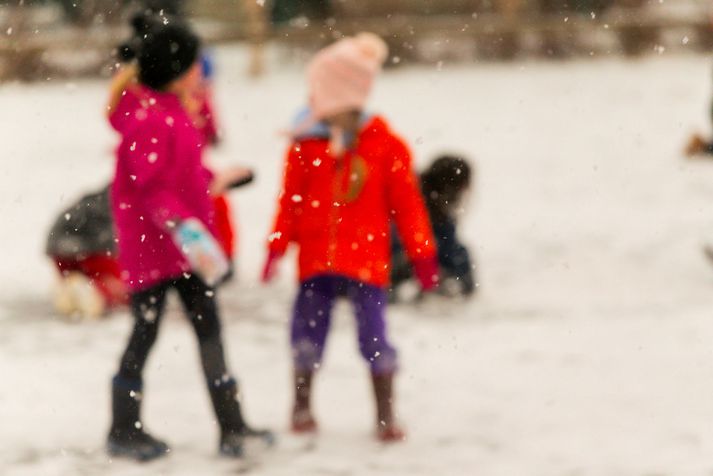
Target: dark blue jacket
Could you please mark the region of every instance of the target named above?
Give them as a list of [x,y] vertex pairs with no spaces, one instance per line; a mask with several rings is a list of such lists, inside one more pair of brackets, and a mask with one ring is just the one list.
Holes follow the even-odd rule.
[[[473,263],[468,249],[459,241],[456,231],[456,220],[451,217],[445,217],[441,214],[434,213],[428,203],[428,197],[425,197],[430,216],[437,247],[439,268],[443,279],[456,279],[460,286],[460,292],[464,295],[469,295],[474,293],[476,289],[475,285],[476,281]],[[396,288],[401,283],[411,278],[412,272],[410,264],[394,227],[392,227],[392,261],[391,284],[392,288]]]

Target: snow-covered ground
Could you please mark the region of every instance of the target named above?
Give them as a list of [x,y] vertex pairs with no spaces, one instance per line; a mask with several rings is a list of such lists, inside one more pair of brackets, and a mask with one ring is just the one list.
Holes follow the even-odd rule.
[[162,474],[361,475],[501,475],[526,476],[711,475],[713,468],[713,267],[702,258],[701,245],[713,236],[713,162],[685,162],[679,151],[689,131],[707,128],[711,62],[703,56],[659,57],[631,62],[620,60],[406,68],[384,74],[371,101],[409,140],[422,167],[437,151],[452,150],[472,156],[478,168],[477,190],[463,222],[462,233],[477,253],[482,287],[475,301],[396,306],[388,311],[392,335],[402,354],[397,406],[410,435],[406,443],[384,447],[373,440],[373,411],[366,370],[357,353],[353,322],[346,306],[340,308],[316,391],[316,407],[322,431],[313,442],[294,437],[286,431],[290,399],[286,324],[294,288],[294,260],[284,260],[279,281],[267,288],[258,284],[264,241],[273,213],[284,141],[278,133],[305,98],[301,72],[287,57],[276,55],[270,74],[258,82],[244,78],[245,56],[237,49],[219,50],[218,98],[228,141],[212,155],[218,164],[240,161],[257,169],[258,183],[233,195],[240,229],[240,279],[221,292],[229,359],[242,382],[247,413],[253,422],[277,429],[281,441],[275,449],[241,464],[216,457],[216,434],[191,332],[174,304],[148,366],[145,420],[149,429],[174,445],[171,456],[148,465],[109,460],[102,449],[109,416],[109,381],[129,331],[130,318],[126,311],[96,323],[70,324],[53,318],[49,298],[54,273],[42,253],[45,234],[56,213],[86,189],[100,185],[110,177],[114,137],[102,117],[106,81],[0,86],[0,217],[0,475]]

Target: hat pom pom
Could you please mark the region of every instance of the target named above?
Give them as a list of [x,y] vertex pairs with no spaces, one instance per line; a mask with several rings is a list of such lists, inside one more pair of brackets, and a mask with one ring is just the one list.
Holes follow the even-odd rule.
[[354,39],[359,49],[365,56],[378,62],[379,65],[383,64],[388,55],[388,47],[384,41],[376,34],[369,32],[363,32],[356,35]]

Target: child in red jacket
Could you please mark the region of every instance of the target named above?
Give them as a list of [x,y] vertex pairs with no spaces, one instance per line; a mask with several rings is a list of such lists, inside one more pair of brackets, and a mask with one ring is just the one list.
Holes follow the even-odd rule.
[[408,148],[381,117],[366,115],[363,110],[371,85],[387,54],[385,43],[373,34],[363,33],[355,37],[343,39],[319,52],[309,64],[310,111],[301,122],[287,156],[283,184],[273,231],[269,240],[269,253],[262,279],[267,282],[274,276],[276,263],[291,241],[299,245],[299,270],[300,288],[292,315],[291,342],[293,352],[295,399],[292,416],[292,429],[297,432],[314,431],[317,425],[310,409],[310,391],[313,374],[320,366],[334,301],[344,296],[353,304],[357,321],[360,352],[370,365],[377,407],[377,435],[383,441],[402,440],[404,436],[392,409],[392,384],[397,365],[396,351],[387,337],[384,315],[390,262],[390,221],[394,220],[423,289],[430,289],[437,285],[436,249],[428,217],[419,189],[418,181],[411,168],[411,156]]

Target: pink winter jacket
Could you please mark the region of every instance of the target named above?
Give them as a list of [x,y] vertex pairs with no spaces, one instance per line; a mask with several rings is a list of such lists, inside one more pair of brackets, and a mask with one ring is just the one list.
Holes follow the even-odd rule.
[[201,163],[202,136],[192,124],[178,97],[170,93],[158,92],[142,86],[133,86],[125,92],[110,119],[111,125],[123,136],[117,151],[116,171],[111,194],[112,208],[118,241],[118,255],[123,277],[131,290],[136,291],[148,288],[160,282],[177,277],[191,269],[187,261],[173,241],[170,222],[191,217],[198,218],[213,232],[213,207],[208,190],[212,175]]

